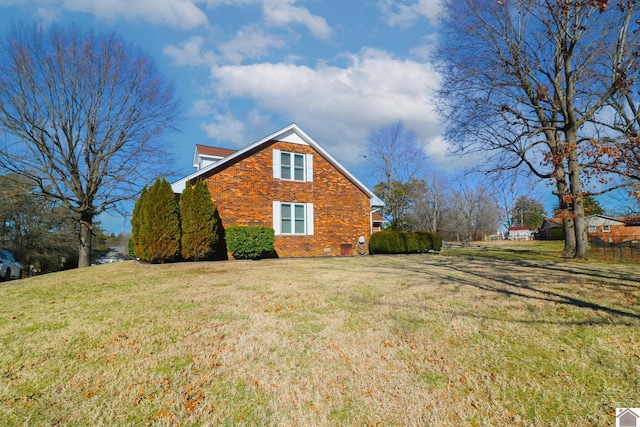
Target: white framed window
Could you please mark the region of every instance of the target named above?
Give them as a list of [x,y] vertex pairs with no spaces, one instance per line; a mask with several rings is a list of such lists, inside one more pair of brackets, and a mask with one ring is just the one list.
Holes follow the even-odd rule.
[[289,152],[275,149],[273,151],[273,177],[277,179],[306,182],[312,182],[313,178],[313,155]]
[[597,231],[597,227],[593,225],[590,225],[589,228],[589,232],[591,233],[595,233]]
[[611,230],[610,231],[610,226],[608,225],[604,225],[602,226],[603,232],[610,232]]
[[273,201],[273,222],[274,234],[279,235],[313,235],[314,231],[313,220],[313,203],[300,203]]

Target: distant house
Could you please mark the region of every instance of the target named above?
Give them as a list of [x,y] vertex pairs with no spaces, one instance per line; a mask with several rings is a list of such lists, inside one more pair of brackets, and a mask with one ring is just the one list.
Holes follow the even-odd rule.
[[528,226],[510,226],[508,230],[507,236],[508,240],[532,240],[533,233]]
[[371,214],[371,226],[372,224],[371,233],[375,232],[380,231],[384,225],[384,224],[388,222],[386,218],[378,211],[372,211]]
[[564,240],[564,230],[563,219],[556,217],[552,217],[550,218],[546,218],[540,228],[536,233],[536,239],[543,240]]
[[592,215],[586,218],[587,232],[591,239],[597,239],[603,242],[611,243],[640,242],[640,222],[637,217],[627,217],[615,218],[602,215]]
[[223,227],[235,225],[273,227],[275,234],[275,249],[279,257],[351,255],[355,253],[367,253],[370,234],[381,226],[384,220],[378,212],[383,202],[296,124],[292,124],[240,150],[233,150],[197,145],[193,162],[196,172],[171,184],[174,193],[179,194],[189,185],[201,178],[207,185],[216,205]]

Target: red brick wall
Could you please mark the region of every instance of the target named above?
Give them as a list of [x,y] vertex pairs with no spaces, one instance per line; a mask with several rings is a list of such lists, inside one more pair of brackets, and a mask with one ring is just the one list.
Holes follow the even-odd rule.
[[[276,141],[270,144],[263,145],[261,150],[251,153],[212,175],[203,177],[215,202],[224,227],[235,225],[255,225],[273,227],[273,201],[314,204],[314,235],[275,236],[276,253],[281,257],[328,256],[341,255],[341,245],[349,245],[353,254],[358,253],[358,236],[364,236],[367,242],[362,249],[366,250],[370,233],[370,205],[368,196],[310,146]],[[313,154],[313,182],[301,182],[273,179],[273,149],[305,154]]]
[[610,225],[610,232],[605,232],[602,226],[596,226],[596,232],[592,233],[590,231],[589,236],[596,236],[600,239],[605,242],[617,243],[628,242],[635,240],[640,240],[640,226]]

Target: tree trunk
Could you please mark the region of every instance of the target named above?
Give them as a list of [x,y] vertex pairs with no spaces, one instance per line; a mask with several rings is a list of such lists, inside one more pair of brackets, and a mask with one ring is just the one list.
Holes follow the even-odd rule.
[[584,210],[583,196],[579,174],[580,168],[578,161],[578,157],[577,150],[573,150],[570,154],[569,159],[569,168],[570,188],[573,199],[573,212],[574,224],[575,242],[576,244],[574,257],[580,259],[587,259],[589,255],[588,239],[586,231],[586,222]]
[[[576,249],[576,243],[575,224],[573,218],[568,217],[563,220],[564,231],[565,241],[563,252],[563,257],[574,257]],[[567,212],[568,216],[571,212]]]
[[91,266],[92,239],[93,221],[93,215],[85,212],[81,214],[81,218],[79,222],[79,246],[78,267],[81,268]]
[[574,256],[576,248],[576,235],[574,229],[575,228],[574,224],[573,215],[567,202],[565,197],[569,195],[569,188],[567,184],[565,170],[563,164],[558,162],[555,166],[554,175],[556,182],[556,191],[559,201],[559,206],[562,212],[563,217],[564,237],[564,243],[563,256],[568,258]]

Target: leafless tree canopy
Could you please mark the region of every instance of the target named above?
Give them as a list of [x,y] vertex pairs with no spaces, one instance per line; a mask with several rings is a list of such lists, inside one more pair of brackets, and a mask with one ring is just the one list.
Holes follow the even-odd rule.
[[613,96],[625,90],[637,75],[639,36],[635,1],[610,2],[606,1],[534,0],[444,0],[446,13],[442,46],[437,55],[444,81],[440,94],[441,110],[449,121],[448,139],[457,143],[461,150],[478,150],[493,153],[493,163],[486,169],[505,170],[524,167],[542,179],[549,179],[554,183],[555,192],[566,211],[566,241],[571,243],[565,249],[577,257],[587,257],[586,233],[584,224],[582,159],[596,134],[596,123]]
[[80,266],[89,265],[91,228],[95,215],[117,207],[122,201],[134,198],[141,186],[162,172],[168,156],[159,136],[175,128],[179,114],[179,106],[172,86],[162,79],[150,58],[127,44],[115,34],[84,33],[76,28],[42,27],[21,25],[12,29],[0,42],[0,125],[6,136],[0,149],[0,166],[7,172],[19,174],[31,180],[41,193],[67,207],[75,213],[80,229]]
[[426,157],[418,142],[415,132],[411,129],[407,128],[402,121],[399,121],[370,131],[368,138],[367,153],[366,157],[370,167],[370,173],[378,182],[373,190],[385,203],[384,214],[388,217],[392,229],[402,228],[403,217],[408,207],[410,182],[422,168]]

